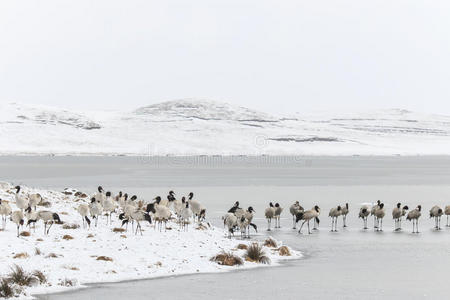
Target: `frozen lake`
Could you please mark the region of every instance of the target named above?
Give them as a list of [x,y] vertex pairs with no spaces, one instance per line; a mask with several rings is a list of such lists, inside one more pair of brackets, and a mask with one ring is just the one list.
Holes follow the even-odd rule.
[[[122,190],[149,198],[158,195],[165,195],[169,189],[174,189],[180,196],[192,191],[207,208],[209,220],[220,226],[220,216],[238,199],[244,207],[251,205],[256,209],[261,239],[267,236],[263,212],[269,201],[279,202],[284,209],[281,229],[272,231],[270,235],[305,253],[305,258],[279,267],[217,274],[204,274],[109,284],[95,285],[88,289],[73,292],[42,296],[42,299],[208,299],[212,297],[219,299],[292,299],[296,298],[325,299],[333,298],[342,299],[447,298],[448,273],[450,268],[450,229],[444,227],[438,232],[433,230],[434,221],[428,218],[428,209],[435,204],[442,206],[450,204],[450,157],[271,157],[249,158],[242,157],[222,158],[75,157],[0,157],[0,179],[45,188],[60,189],[72,186],[91,193],[99,184],[112,191]],[[293,230],[288,206],[297,199],[306,209],[318,204],[322,210],[320,230],[311,235],[299,235]],[[384,221],[384,232],[362,231],[362,221],[356,217],[362,202],[373,202],[380,198],[386,205],[386,217]],[[391,211],[397,201],[413,207],[421,203],[424,210],[419,227],[421,234],[411,235],[411,224],[403,221],[403,232],[394,232]],[[339,233],[330,233],[329,208],[347,202],[350,206],[347,229],[342,230],[342,220],[339,218]],[[369,228],[373,221],[369,218]]]

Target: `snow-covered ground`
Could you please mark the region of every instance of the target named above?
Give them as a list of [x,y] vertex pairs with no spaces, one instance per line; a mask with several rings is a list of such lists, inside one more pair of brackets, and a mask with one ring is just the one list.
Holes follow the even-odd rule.
[[16,104],[0,104],[0,154],[113,155],[305,155],[437,155],[448,154],[450,150],[450,116],[424,114],[398,109],[358,113],[333,113],[310,115],[297,113],[283,116],[273,115],[223,103],[199,100],[178,100],[161,103],[139,108],[133,111],[101,111],[73,112],[60,109]]
[[[244,261],[244,265],[239,267],[222,266],[210,261],[211,257],[223,251],[230,251],[242,258],[245,250],[235,249],[238,244],[249,244],[254,241],[230,239],[226,238],[223,228],[212,227],[199,231],[196,225],[191,225],[188,232],[181,231],[176,223],[169,223],[170,230],[159,232],[147,223],[142,225],[143,235],[135,235],[129,227],[128,232],[113,232],[113,228],[120,227],[121,223],[115,214],[112,225],[106,225],[106,219],[101,217],[97,228],[93,226],[89,229],[83,229],[81,218],[75,208],[85,200],[59,191],[43,190],[24,187],[26,194],[40,193],[45,201],[51,202],[51,208],[38,207],[38,210],[49,210],[58,213],[65,225],[77,224],[81,227],[74,229],[64,229],[64,225],[53,225],[48,235],[44,235],[43,222],[38,222],[35,231],[26,227],[20,230],[32,232],[30,236],[17,238],[15,224],[8,220],[6,226],[0,233],[0,277],[4,277],[15,263],[27,271],[40,270],[48,277],[48,284],[26,288],[22,297],[28,297],[32,294],[57,291],[72,288],[80,288],[85,283],[108,282],[195,273],[220,272],[260,266],[260,264]],[[300,258],[302,253],[291,249],[292,256],[280,256],[277,250],[265,247],[266,254],[271,260],[271,265],[277,265],[281,260]],[[0,186],[0,199],[9,201],[14,211],[16,210],[13,187],[3,182]],[[109,257],[113,261],[101,261],[96,259],[101,256]],[[21,258],[13,258],[19,253],[27,253]],[[67,234],[73,239],[63,239]]]

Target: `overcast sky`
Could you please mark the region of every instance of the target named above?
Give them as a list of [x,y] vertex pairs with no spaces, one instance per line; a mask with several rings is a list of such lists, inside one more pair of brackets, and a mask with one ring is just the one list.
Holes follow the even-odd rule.
[[233,103],[262,110],[276,112],[386,108],[393,107],[450,114],[450,1],[379,0],[373,1],[303,0],[264,0],[146,1],[81,0],[29,1],[1,0],[0,5],[0,101],[34,103],[71,108],[129,109],[166,100],[182,98],[205,98]]

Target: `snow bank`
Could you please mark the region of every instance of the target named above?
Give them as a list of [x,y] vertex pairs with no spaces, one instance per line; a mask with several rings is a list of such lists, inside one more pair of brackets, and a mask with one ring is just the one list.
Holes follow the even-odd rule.
[[[93,226],[89,229],[83,229],[81,218],[75,208],[86,200],[61,192],[23,187],[26,193],[40,193],[45,201],[50,201],[52,205],[48,210],[59,213],[64,225],[53,225],[48,236],[44,235],[42,222],[37,223],[36,230],[26,228],[22,229],[31,232],[31,236],[16,238],[16,226],[8,220],[6,228],[0,232],[0,277],[4,277],[15,263],[27,271],[40,270],[48,277],[48,283],[26,289],[22,297],[29,299],[31,294],[54,292],[72,288],[79,288],[87,283],[110,282],[194,273],[230,271],[241,268],[253,268],[261,265],[243,260],[245,265],[238,267],[222,266],[210,261],[211,257],[223,251],[230,252],[243,257],[245,250],[236,250],[237,244],[250,244],[251,242],[225,238],[224,229],[214,227],[204,230],[197,230],[195,225],[191,225],[188,232],[181,231],[176,223],[169,223],[170,230],[159,232],[147,223],[142,225],[143,235],[134,235],[129,225],[128,232],[113,232],[113,228],[121,226],[117,216],[113,216],[113,224],[106,226],[106,218],[100,218],[98,227]],[[293,259],[301,257],[300,253],[291,249],[292,257],[279,256],[275,249],[264,248],[274,266],[284,259]],[[1,183],[0,188],[0,198],[9,202],[15,211],[14,191],[8,183]],[[65,225],[76,225],[81,225],[76,229],[63,229]],[[110,257],[112,261],[97,260],[101,256]],[[13,258],[20,253],[26,253],[26,258]],[[66,234],[72,239],[63,239]],[[38,207],[38,210],[48,208]]]
[[308,115],[300,114],[277,116],[224,103],[199,100],[179,100],[165,102],[144,107],[129,112],[119,111],[99,111],[71,112],[66,110],[44,107],[14,104],[0,104],[0,154],[5,155],[9,154],[104,155],[146,155],[153,156],[176,155],[180,156],[205,155],[447,155],[450,151],[450,116],[423,114],[397,109],[358,113],[336,113]]

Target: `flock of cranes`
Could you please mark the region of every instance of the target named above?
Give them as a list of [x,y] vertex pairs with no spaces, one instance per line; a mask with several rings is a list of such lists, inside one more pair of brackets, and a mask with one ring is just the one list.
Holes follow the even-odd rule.
[[[161,231],[163,227],[166,229],[167,222],[175,216],[177,221],[182,229],[187,231],[191,220],[200,222],[204,220],[206,216],[206,210],[199,201],[193,199],[195,194],[189,193],[188,198],[184,197],[176,199],[174,191],[169,191],[167,199],[163,199],[159,196],[155,197],[149,204],[140,199],[139,201],[137,196],[128,197],[128,194],[120,192],[114,196],[108,190],[106,193],[100,185],[97,192],[90,199],[89,203],[81,203],[76,209],[82,219],[83,228],[90,227],[93,219],[97,227],[100,216],[106,216],[106,225],[112,224],[112,215],[116,213],[123,226],[131,222],[134,230],[134,223],[136,223],[136,229],[135,234],[142,231],[140,222],[146,221],[151,224],[155,220],[157,228]],[[17,209],[13,211],[9,202],[0,200],[0,213],[3,223],[4,228],[8,217],[17,227],[17,235],[19,238],[20,227],[25,225],[25,218],[27,221],[27,226],[35,225],[41,219],[44,224],[44,234],[48,235],[50,229],[54,223],[62,223],[58,213],[47,210],[41,210],[37,211],[37,207],[42,200],[41,194],[26,194],[21,191],[21,186],[16,186],[15,198]]]
[[[305,210],[297,201],[289,207],[289,211],[292,216],[293,224],[293,229],[296,229],[296,224],[300,221],[302,221],[299,231],[300,234],[303,226],[306,222],[308,229],[308,233],[311,234],[310,221],[314,222],[313,230],[316,229],[320,221],[319,216],[321,211],[318,205],[309,210]],[[392,212],[392,217],[394,221],[394,231],[398,231],[402,230],[401,223],[404,216],[406,220],[411,221],[413,226],[412,233],[419,233],[418,225],[422,210],[421,204],[409,212],[408,206],[397,203]],[[384,204],[379,199],[375,205],[361,205],[358,216],[363,220],[363,229],[368,229],[367,225],[369,216],[373,216],[374,220],[374,231],[383,231],[383,220],[386,214]],[[331,208],[328,215],[331,219],[331,232],[337,232],[337,221],[340,216],[343,220],[343,227],[347,227],[346,220],[349,210],[349,204],[348,203]],[[268,229],[270,232],[272,219],[276,222],[275,228],[280,228],[280,216],[283,209],[277,204],[269,203],[269,207],[265,208],[265,218],[267,219]],[[429,214],[430,218],[434,218],[435,222],[435,229],[441,230],[441,217],[445,214],[447,217],[447,225],[449,227],[450,205],[446,206],[444,210],[436,205],[430,209]]]
[[[114,197],[110,191],[105,192],[103,188],[99,186],[96,193],[91,197],[89,203],[82,203],[76,209],[82,219],[83,228],[89,227],[94,219],[96,227],[100,216],[106,216],[106,224],[112,224],[112,215],[116,213],[123,226],[131,222],[133,226],[136,222],[136,229],[135,234],[142,233],[141,222],[156,222],[155,229],[166,228],[167,223],[171,218],[175,217],[181,228],[187,232],[191,220],[199,222],[204,221],[206,214],[206,210],[198,201],[193,199],[194,195],[191,191],[187,197],[177,199],[173,191],[169,191],[166,200],[157,195],[150,203],[139,200],[136,195],[129,197],[127,193],[118,192]],[[28,227],[41,220],[44,225],[44,234],[48,234],[53,224],[61,221],[58,213],[47,210],[36,210],[38,205],[43,199],[39,193],[25,195],[21,190],[21,186],[15,186],[15,197],[17,209],[13,211],[9,203],[0,199],[0,213],[4,227],[8,218],[17,225],[17,235],[19,236],[20,226],[24,226],[26,218]],[[240,231],[242,238],[249,238],[251,227],[257,232],[257,227],[253,222],[255,211],[251,206],[246,209],[240,207],[239,200],[235,203],[222,218],[224,226],[227,227],[229,238],[236,231]],[[297,223],[302,222],[298,232],[302,234],[302,228],[306,224],[308,229],[308,233],[311,234],[310,222],[313,221],[313,230],[319,226],[321,209],[317,205],[306,211],[297,200],[289,207],[289,211],[292,216],[293,229],[296,229]],[[363,220],[363,229],[368,229],[368,218],[372,216],[374,230],[383,232],[383,220],[386,215],[386,205],[379,200],[373,205],[366,204],[360,207],[358,216]],[[402,230],[402,221],[404,217],[412,223],[414,234],[419,232],[418,226],[422,211],[421,205],[410,211],[408,206],[397,203],[392,210],[392,217],[394,221],[394,231]],[[342,217],[343,227],[347,227],[346,220],[349,211],[349,203],[331,208],[328,215],[331,219],[331,232],[338,232],[338,218]],[[264,213],[270,232],[273,219],[275,222],[274,228],[281,228],[280,220],[283,209],[279,204],[270,202]],[[445,214],[447,218],[447,225],[449,227],[450,205],[443,209],[438,206],[433,206],[429,212],[430,218],[435,218],[435,229],[441,229],[441,217]]]

